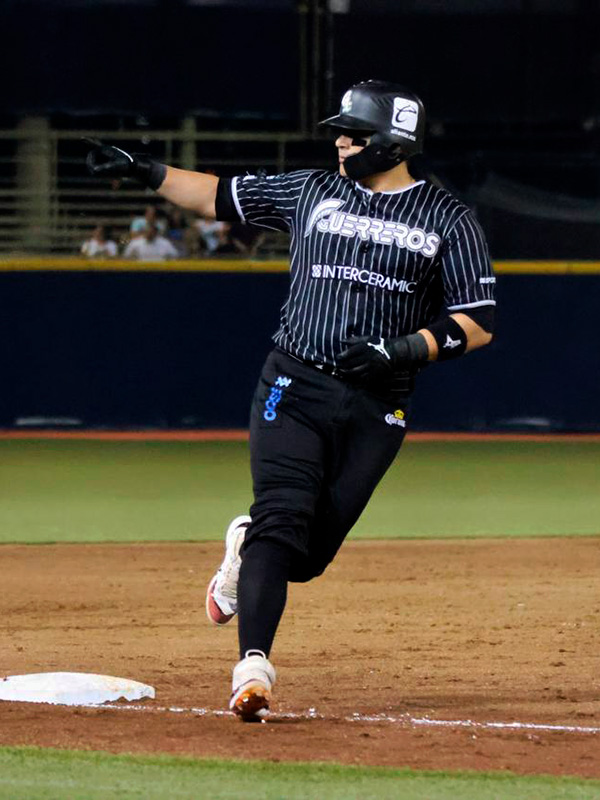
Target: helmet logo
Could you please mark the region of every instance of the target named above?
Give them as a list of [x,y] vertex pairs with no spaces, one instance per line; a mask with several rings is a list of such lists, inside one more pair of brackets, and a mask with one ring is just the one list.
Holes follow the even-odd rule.
[[405,131],[414,132],[417,126],[419,115],[418,106],[416,102],[400,97],[394,97],[394,104],[392,122],[393,127],[402,129]]
[[341,113],[345,114],[350,112],[352,108],[352,91],[348,90],[343,96],[341,102]]

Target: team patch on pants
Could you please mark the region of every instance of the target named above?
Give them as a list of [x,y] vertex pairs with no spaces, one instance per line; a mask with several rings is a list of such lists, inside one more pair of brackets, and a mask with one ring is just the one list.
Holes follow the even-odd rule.
[[278,416],[278,407],[283,397],[283,391],[291,385],[293,379],[279,375],[276,379],[270,389],[270,392],[265,402],[263,414],[263,419],[268,422],[272,422],[276,420]]
[[405,412],[401,409],[396,409],[393,413],[389,413],[384,417],[386,424],[393,426],[393,425],[405,428],[406,426]]

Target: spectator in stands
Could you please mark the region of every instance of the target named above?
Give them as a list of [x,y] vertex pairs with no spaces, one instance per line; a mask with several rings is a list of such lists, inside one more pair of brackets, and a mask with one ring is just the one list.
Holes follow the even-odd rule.
[[137,216],[132,221],[130,225],[130,235],[132,240],[136,237],[140,236],[151,226],[155,226],[161,235],[165,235],[167,230],[167,222],[164,216],[159,216],[156,206],[148,205],[145,210],[144,215]]
[[81,254],[86,257],[91,258],[115,258],[118,254],[118,248],[116,242],[112,239],[110,229],[103,225],[98,225],[93,231],[90,238],[85,241],[81,247]]
[[159,261],[178,258],[179,254],[173,243],[160,234],[156,225],[149,225],[143,233],[130,241],[124,252],[124,257],[144,261]]
[[194,224],[200,240],[200,247],[207,255],[211,255],[222,252],[234,252],[234,248],[230,245],[229,234],[230,224],[225,222],[200,218]]
[[167,223],[167,231],[166,236],[173,244],[177,250],[180,257],[186,257],[195,249],[193,240],[197,238],[197,233],[189,224],[185,214],[181,208],[169,205],[165,210],[165,215]]

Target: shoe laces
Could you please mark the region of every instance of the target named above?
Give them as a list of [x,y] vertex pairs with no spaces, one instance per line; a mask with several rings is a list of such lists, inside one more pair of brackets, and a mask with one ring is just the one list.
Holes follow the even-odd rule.
[[226,599],[235,603],[237,599],[237,586],[241,564],[241,559],[239,552],[246,531],[247,525],[242,525],[238,530],[235,543],[232,549],[232,555],[228,554],[218,571],[217,575],[216,590]]
[[241,565],[241,559],[238,555],[231,559],[228,559],[226,563],[219,568],[216,586],[217,591],[226,598],[235,601],[237,598],[237,586],[239,574],[239,570]]

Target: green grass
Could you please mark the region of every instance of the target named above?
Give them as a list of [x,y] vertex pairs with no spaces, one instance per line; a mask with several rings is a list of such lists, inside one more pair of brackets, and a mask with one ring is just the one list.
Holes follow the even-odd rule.
[[226,520],[239,513],[244,513],[251,500],[247,444],[240,443],[56,441],[54,440],[0,441],[0,541],[49,542],[200,540],[221,538]]
[[408,443],[385,478],[355,530],[355,535],[366,538],[386,538],[390,536],[434,538],[469,537],[526,537],[600,534],[600,444],[568,441],[562,443],[540,442],[422,442]]
[[[220,539],[226,522],[235,514],[244,513],[251,500],[247,443],[59,441],[55,440],[0,440],[0,542],[55,542],[194,540]],[[554,536],[600,534],[600,443],[510,442],[407,442],[352,535],[363,538]]]
[[508,773],[420,772],[404,769],[353,767],[324,764],[303,764],[204,760],[163,756],[125,756],[28,748],[0,748],[0,800],[101,800],[139,798],[143,800],[209,798],[213,800],[349,800],[509,800],[593,800],[600,797],[600,781],[569,778],[521,777]]

